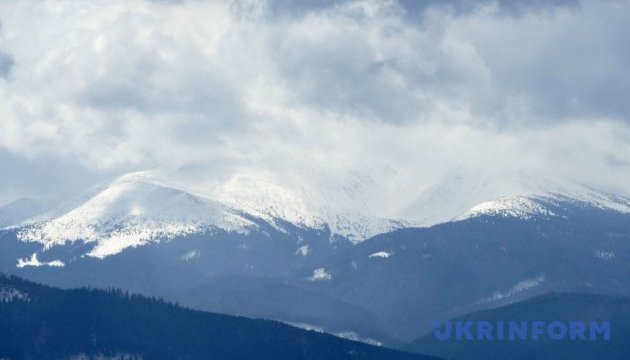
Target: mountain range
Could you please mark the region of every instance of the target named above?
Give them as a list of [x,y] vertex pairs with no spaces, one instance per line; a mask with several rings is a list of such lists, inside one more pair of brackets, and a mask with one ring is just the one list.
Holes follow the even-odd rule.
[[0,276],[0,330],[3,334],[0,338],[0,357],[14,359],[250,359],[406,359],[428,360],[437,358],[416,355],[341,339],[320,332],[304,330],[271,321],[249,319],[190,310],[163,301],[130,294],[111,289],[107,291],[83,288],[79,289],[63,290],[40,285],[14,277]]
[[487,175],[454,175],[409,197],[395,209],[379,208],[380,177],[350,172],[341,179],[309,174],[310,182],[284,181],[263,172],[241,172],[204,189],[151,172],[130,173],[87,194],[53,207],[36,205],[36,200],[23,207],[12,204],[0,209],[4,226],[0,233],[0,271],[62,287],[90,286],[114,287],[171,300],[198,309],[276,320],[374,344],[401,346],[425,333],[434,317],[449,318],[488,308],[493,308],[554,291],[576,291],[629,294],[630,200],[564,179],[511,173]]

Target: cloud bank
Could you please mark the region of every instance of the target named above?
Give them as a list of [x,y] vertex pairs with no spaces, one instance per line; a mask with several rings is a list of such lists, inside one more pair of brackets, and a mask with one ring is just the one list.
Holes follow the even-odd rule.
[[19,196],[66,193],[124,172],[143,169],[197,169],[204,181],[227,174],[235,167],[255,167],[277,174],[299,174],[311,168],[323,168],[332,174],[358,170],[392,173],[387,183],[392,193],[417,192],[448,172],[504,169],[549,173],[627,194],[630,174],[630,103],[626,99],[630,89],[630,50],[624,38],[629,31],[630,1],[484,1],[473,3],[461,1],[317,1],[297,4],[284,1],[190,1],[52,1],[48,2],[8,1],[0,4],[0,178],[0,203]]

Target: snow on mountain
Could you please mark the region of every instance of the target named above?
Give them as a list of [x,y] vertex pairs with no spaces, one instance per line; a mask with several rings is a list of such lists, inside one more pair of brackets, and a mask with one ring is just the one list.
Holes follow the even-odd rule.
[[15,288],[6,286],[0,285],[0,303],[9,303],[15,301],[22,301],[27,302],[31,300],[28,294],[21,291]]
[[369,255],[369,258],[388,258],[393,255],[392,253],[384,251],[380,251]]
[[325,268],[318,268],[313,271],[313,275],[306,280],[310,281],[325,281],[332,280],[332,275],[327,272],[326,272]]
[[408,209],[409,213],[415,214],[422,225],[427,226],[455,220],[460,220],[483,215],[498,215],[528,219],[534,216],[556,216],[548,204],[563,202],[567,202],[582,206],[587,206],[624,213],[630,213],[630,200],[590,188],[576,182],[551,176],[511,173],[507,172],[498,174],[472,175],[459,175],[453,176],[423,192]]
[[37,253],[33,253],[30,258],[22,258],[18,260],[17,268],[32,267],[50,266],[55,267],[64,267],[65,265],[61,260],[55,260],[47,262],[41,262],[37,257]]
[[516,196],[530,193],[534,190],[528,182],[524,182],[518,177],[509,175],[499,176],[494,175],[451,174],[441,181],[422,192],[408,207],[405,211],[408,217],[415,218],[424,226],[428,226],[453,220],[459,215],[487,201],[503,197]]
[[406,224],[401,220],[391,220],[375,215],[369,205],[369,192],[377,188],[373,180],[367,175],[351,173],[340,179],[323,172],[314,170],[301,175],[299,179],[279,179],[271,173],[249,169],[237,172],[213,191],[213,198],[222,203],[268,221],[282,229],[281,220],[306,228],[321,229],[327,226],[333,234],[339,234],[354,242],[358,242],[380,233],[402,227]]
[[[399,228],[413,226],[426,226],[484,215],[500,215],[527,219],[536,216],[555,216],[554,210],[548,205],[567,202],[630,214],[630,200],[595,190],[574,182],[547,176],[527,175],[517,173],[461,175],[451,176],[421,193],[405,210],[399,212],[401,220],[391,220],[380,215],[375,194],[382,200],[383,184],[363,173],[349,172],[337,176],[315,169],[299,174],[277,174],[248,168],[239,169],[204,190],[179,184],[176,179],[153,172],[142,172],[127,174],[71,207],[61,207],[23,222],[17,236],[22,240],[42,243],[46,249],[69,242],[82,241],[96,244],[87,256],[101,258],[121,252],[125,249],[189,234],[218,230],[246,233],[257,226],[247,218],[256,217],[284,232],[286,223],[309,229],[330,229],[331,233],[341,235],[354,242],[359,242],[372,236]],[[21,219],[38,211],[24,211]],[[305,256],[309,253],[305,248],[298,252]]]
[[514,196],[512,197],[505,197],[494,200],[483,202],[477,205],[455,218],[455,220],[462,220],[467,218],[485,215],[499,215],[509,217],[514,217],[524,219],[529,219],[535,216],[556,216],[554,212],[545,207],[545,205],[538,201],[536,197],[520,196]]
[[118,253],[126,248],[140,246],[151,242],[183,235],[218,229],[229,231],[246,232],[255,225],[241,216],[238,212],[214,201],[154,182],[144,173],[133,173],[120,178],[86,202],[61,216],[25,227],[17,234],[21,240],[40,242],[47,248],[81,240],[96,245],[87,256],[101,258]]
[[[46,249],[78,241],[96,244],[87,256],[101,258],[119,253],[125,249],[180,236],[218,229],[226,231],[247,232],[257,225],[247,219],[252,216],[268,222],[282,232],[286,223],[309,229],[330,229],[331,233],[341,235],[353,241],[359,241],[380,233],[402,226],[400,222],[385,219],[370,215],[365,203],[366,197],[362,194],[365,178],[354,177],[340,185],[323,176],[310,176],[316,182],[307,182],[295,187],[296,182],[282,182],[265,173],[248,170],[237,172],[203,195],[188,186],[180,186],[177,181],[161,173],[150,171],[131,173],[123,176],[88,197],[84,197],[22,222],[18,234],[19,240],[42,243]],[[24,260],[25,266],[30,266],[32,262]]]

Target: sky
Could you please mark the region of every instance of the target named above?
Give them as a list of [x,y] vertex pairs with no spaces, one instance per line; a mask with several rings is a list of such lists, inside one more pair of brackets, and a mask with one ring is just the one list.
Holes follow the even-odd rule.
[[388,186],[390,193],[417,191],[454,172],[516,170],[565,177],[620,194],[630,194],[630,92],[629,1],[524,1],[434,1],[326,1],[295,2],[286,0],[182,1],[6,1],[0,2],[0,205],[21,197],[67,197],[131,171],[158,169],[205,181],[223,178],[238,168],[255,168],[281,178],[319,169],[330,175],[359,171],[393,174]]

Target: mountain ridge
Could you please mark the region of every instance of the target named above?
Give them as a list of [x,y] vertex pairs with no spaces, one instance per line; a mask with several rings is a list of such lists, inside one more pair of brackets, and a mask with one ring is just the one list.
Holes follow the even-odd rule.
[[[59,207],[7,227],[19,229],[18,236],[21,241],[42,243],[44,250],[78,241],[95,244],[94,248],[84,255],[99,258],[114,255],[126,249],[197,233],[211,233],[217,230],[242,233],[254,232],[262,221],[285,233],[285,224],[312,230],[330,229],[331,236],[341,236],[356,244],[372,236],[402,228],[423,227],[487,215],[528,218],[538,216],[567,216],[557,211],[563,203],[630,214],[630,200],[623,197],[592,189],[576,182],[552,177],[501,175],[478,178],[467,176],[453,177],[427,189],[408,206],[410,215],[424,208],[423,214],[411,219],[402,216],[392,220],[368,213],[367,199],[362,198],[364,186],[357,178],[372,184],[371,178],[355,177],[350,190],[346,188],[339,191],[354,199],[338,209],[351,208],[352,201],[364,203],[355,213],[333,213],[335,206],[315,208],[308,203],[317,203],[321,200],[309,200],[272,182],[265,176],[257,178],[250,174],[237,174],[215,189],[214,197],[194,192],[152,172],[133,172],[120,177],[74,206]],[[307,256],[308,247],[298,251]]]
[[273,321],[252,319],[186,309],[161,300],[125,293],[119,290],[71,289],[64,290],[38,284],[15,277],[0,276],[0,329],[4,335],[0,339],[0,357],[16,359],[126,358],[141,359],[192,359],[209,358],[232,359],[396,359],[423,360],[438,359],[347,340],[319,332],[303,330]]

